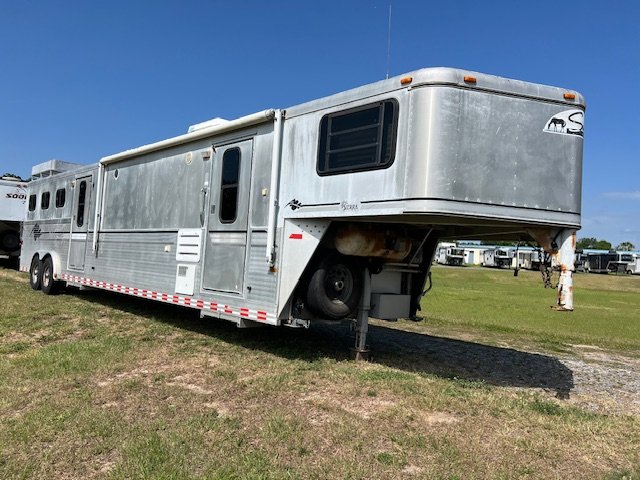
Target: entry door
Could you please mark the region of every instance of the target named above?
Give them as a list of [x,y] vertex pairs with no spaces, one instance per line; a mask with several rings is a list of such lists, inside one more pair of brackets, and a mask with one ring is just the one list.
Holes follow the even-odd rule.
[[203,289],[242,294],[247,243],[248,217],[253,140],[247,140],[224,145],[216,146],[212,164],[211,187],[208,195],[209,201],[207,230],[204,260],[204,268],[202,285]]
[[73,213],[71,221],[71,234],[69,252],[68,267],[71,269],[84,270],[84,264],[87,240],[87,234],[90,216],[90,207],[92,188],[92,175],[77,177],[75,180],[73,199]]

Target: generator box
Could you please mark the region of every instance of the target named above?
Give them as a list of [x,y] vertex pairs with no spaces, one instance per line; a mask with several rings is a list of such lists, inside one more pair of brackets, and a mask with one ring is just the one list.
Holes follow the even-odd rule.
[[385,294],[375,293],[371,295],[371,305],[370,316],[374,318],[389,320],[401,318],[408,318],[410,315],[410,295],[390,294]]

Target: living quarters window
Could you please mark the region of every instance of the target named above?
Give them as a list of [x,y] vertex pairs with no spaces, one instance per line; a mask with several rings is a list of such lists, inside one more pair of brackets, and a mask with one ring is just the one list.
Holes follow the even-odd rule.
[[220,210],[219,213],[221,223],[232,223],[236,220],[237,212],[240,165],[240,148],[232,148],[225,151],[222,163],[221,190]]
[[64,207],[65,204],[66,190],[63,188],[56,190],[55,200],[55,204],[56,208],[60,208]]
[[48,209],[50,204],[50,192],[46,191],[48,192],[43,192],[41,196],[41,209],[44,210]]
[[327,175],[385,168],[389,167],[394,162],[397,131],[398,105],[395,100],[388,100],[348,110],[334,113],[323,116],[320,126],[319,149],[317,171],[319,175]]
[[35,194],[31,194],[29,197],[29,201],[28,208],[29,211],[35,211],[36,207],[36,196]]

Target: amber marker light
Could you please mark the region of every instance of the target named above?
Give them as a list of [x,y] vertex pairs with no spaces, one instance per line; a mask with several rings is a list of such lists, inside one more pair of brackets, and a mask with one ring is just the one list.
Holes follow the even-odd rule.
[[464,76],[464,82],[469,83],[473,83],[473,84],[477,83],[477,81],[476,77],[472,76]]
[[407,85],[411,83],[413,79],[411,76],[409,76],[401,79],[400,82],[403,85]]
[[567,100],[575,100],[576,96],[574,93],[572,93],[566,92],[568,93],[564,93],[563,97]]

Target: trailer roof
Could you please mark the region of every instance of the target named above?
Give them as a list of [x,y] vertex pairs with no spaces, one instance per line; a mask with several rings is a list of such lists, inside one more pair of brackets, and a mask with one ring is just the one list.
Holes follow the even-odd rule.
[[100,160],[100,164],[108,164],[120,161],[143,154],[186,143],[213,135],[265,122],[274,118],[275,113],[275,109],[269,109],[229,121],[216,121],[206,126],[207,122],[196,125],[195,129],[185,134],[150,144],[128,150],[112,155],[104,157]]
[[[396,90],[407,89],[430,85],[445,85],[481,91],[532,98],[585,108],[584,96],[572,90],[538,84],[459,69],[443,67],[433,68],[425,68],[362,86],[295,106],[286,109],[287,117],[291,117],[338,106],[355,100],[364,99]],[[274,118],[275,110],[270,109],[229,121],[220,120],[200,123],[185,134],[104,157],[100,160],[100,164],[109,164],[139,155],[182,144],[201,138],[268,121]],[[564,98],[567,93],[574,99]]]
[[[358,99],[370,97],[392,91],[404,89],[411,89],[423,86],[434,86],[441,85],[456,86],[462,88],[530,98],[565,104],[585,108],[586,106],[584,97],[574,90],[506,78],[467,70],[445,67],[432,67],[421,69],[369,84],[326,97],[301,104],[287,109],[287,117],[290,117],[337,106]],[[565,94],[574,95],[574,99],[565,99]]]

